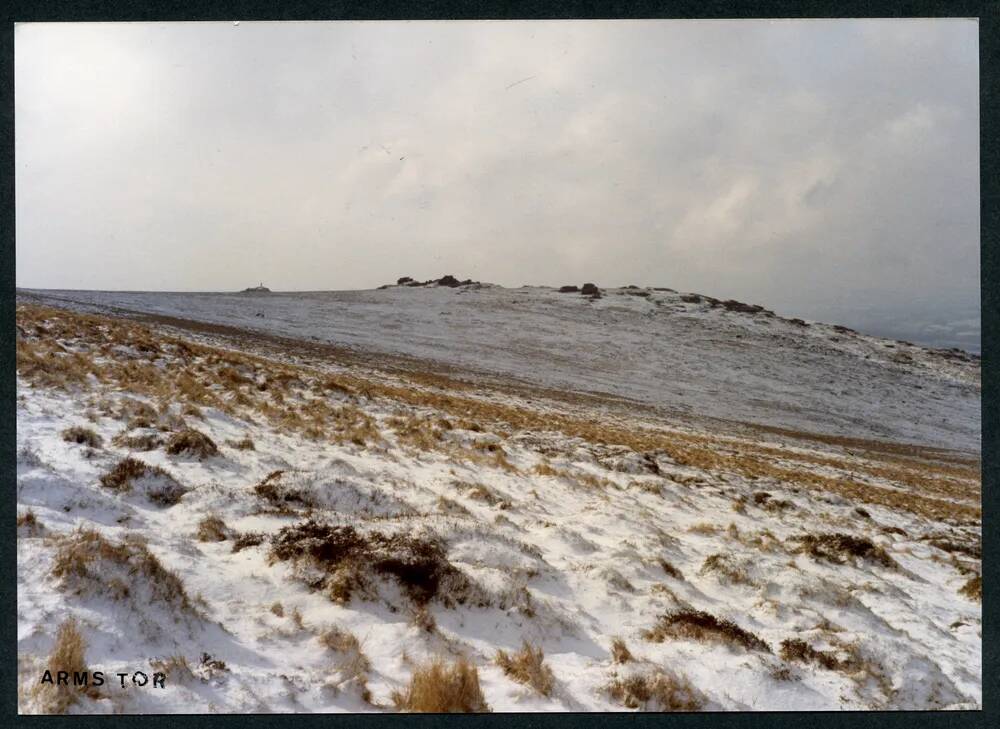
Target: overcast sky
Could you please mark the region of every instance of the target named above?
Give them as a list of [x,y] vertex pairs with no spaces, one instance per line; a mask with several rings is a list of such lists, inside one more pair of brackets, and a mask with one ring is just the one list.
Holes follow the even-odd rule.
[[845,306],[979,313],[978,25],[970,21],[682,21],[20,24],[15,31],[17,282],[22,287],[191,290],[233,290],[262,281],[275,290],[370,288],[406,275],[427,279],[446,273],[509,285],[581,283],[659,285],[752,301],[811,316]]

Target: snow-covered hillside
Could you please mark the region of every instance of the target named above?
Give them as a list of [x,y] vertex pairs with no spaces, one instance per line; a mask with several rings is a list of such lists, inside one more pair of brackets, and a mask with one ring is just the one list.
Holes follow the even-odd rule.
[[[926,709],[981,707],[981,584],[978,360],[719,306],[669,291],[610,290],[597,300],[546,289],[391,288],[383,291],[286,295],[19,293],[17,439],[19,700],[22,711],[104,712],[481,710],[510,711]],[[38,683],[45,669],[164,672],[167,688],[54,689]]]
[[980,380],[978,359],[952,351],[937,351],[892,340],[874,338],[819,323],[797,322],[762,313],[733,312],[705,297],[651,289],[608,289],[600,300],[545,288],[413,288],[404,286],[372,291],[248,295],[85,292],[36,292],[41,300],[85,307],[95,311],[121,309],[234,326],[260,332],[351,347],[363,352],[402,355],[482,374],[497,374],[564,391],[606,393],[695,418],[715,418],[848,436],[863,436],[978,452],[980,436]]

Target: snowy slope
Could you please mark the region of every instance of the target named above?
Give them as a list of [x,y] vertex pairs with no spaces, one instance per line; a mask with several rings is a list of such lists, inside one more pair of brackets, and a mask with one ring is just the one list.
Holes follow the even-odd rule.
[[960,449],[978,454],[980,437],[980,379],[978,359],[853,333],[815,322],[804,326],[778,317],[729,311],[672,291],[613,289],[597,300],[544,288],[424,288],[392,287],[385,290],[258,295],[83,292],[26,292],[45,300],[97,310],[123,309],[241,327],[256,331],[349,346],[365,352],[399,354],[478,372],[498,374],[561,390],[606,393],[693,417],[724,419],[848,436],[862,436]]
[[[365,331],[385,351],[436,358],[552,386],[580,371],[580,390],[599,390],[662,404],[664,411],[611,408],[558,394],[527,396],[488,377],[474,387],[435,373],[384,371],[277,344],[37,307],[26,295],[18,312],[18,650],[21,711],[52,711],[37,677],[52,661],[57,625],[72,616],[86,643],[86,665],[107,671],[168,669],[168,687],[160,691],[108,688],[98,696],[73,698],[68,712],[171,712],[386,711],[427,659],[464,657],[476,667],[485,700],[492,711],[612,711],[671,708],[663,692],[622,694],[615,686],[691,686],[684,708],[739,710],[980,708],[982,608],[973,589],[981,569],[978,456],[978,416],[962,398],[978,401],[978,365],[912,349],[913,363],[894,363],[880,340],[684,304],[668,291],[645,297],[610,292],[596,302],[538,289],[469,291],[427,289],[287,296],[64,294],[81,301],[185,316],[361,345]],[[950,427],[893,420],[882,407],[878,429],[966,447],[974,456],[929,449],[734,430],[729,436],[677,412],[678,401],[733,419],[767,395],[769,423],[821,426],[828,407],[839,431],[858,436],[844,399],[860,407],[860,395],[807,394],[807,364],[861,379],[834,386],[890,399],[915,382],[936,397],[897,403],[896,417],[953,412]],[[405,552],[408,539],[438,544],[445,577],[428,598],[409,592],[404,578],[378,572],[371,557],[335,564],[283,558],[278,548],[311,524],[352,527],[363,537]],[[504,671],[496,651],[517,652],[524,640],[542,651],[554,685],[544,692]],[[161,469],[121,489],[106,478],[128,457]],[[193,428],[217,446],[215,453],[173,452],[170,444]],[[95,435],[89,446],[66,434],[74,425]],[[703,614],[717,621],[715,630],[696,627]],[[766,352],[770,376],[750,356]],[[717,388],[735,402],[729,409],[712,394]],[[755,368],[726,374],[721,362]],[[797,397],[812,398],[810,409],[794,410]]]

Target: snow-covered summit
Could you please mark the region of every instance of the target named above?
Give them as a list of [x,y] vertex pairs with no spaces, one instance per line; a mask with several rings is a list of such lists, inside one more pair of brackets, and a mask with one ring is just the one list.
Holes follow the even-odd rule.
[[403,284],[380,290],[274,293],[247,308],[241,296],[223,293],[33,292],[31,297],[95,311],[126,310],[239,327],[267,334],[327,343],[368,353],[429,361],[476,376],[513,378],[538,387],[602,394],[693,418],[744,422],[837,435],[874,437],[978,452],[980,436],[980,366],[977,356],[863,335],[844,327],[777,316],[762,307],[661,288],[602,288],[600,298],[545,287],[411,286]]

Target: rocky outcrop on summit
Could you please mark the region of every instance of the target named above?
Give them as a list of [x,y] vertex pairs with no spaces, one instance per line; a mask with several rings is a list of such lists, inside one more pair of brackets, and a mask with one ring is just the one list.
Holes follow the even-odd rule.
[[421,287],[434,286],[454,288],[464,287],[479,288],[491,285],[469,279],[460,280],[451,274],[447,274],[438,279],[433,279],[425,281],[418,281],[408,276],[400,277],[395,284],[386,284],[378,287],[379,291],[390,288],[394,286],[407,287]]

